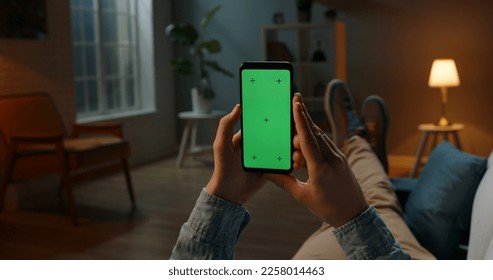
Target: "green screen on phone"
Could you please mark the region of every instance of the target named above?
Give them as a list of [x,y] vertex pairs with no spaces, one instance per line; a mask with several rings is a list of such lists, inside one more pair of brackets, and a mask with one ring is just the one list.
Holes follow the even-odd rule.
[[291,107],[292,97],[291,82],[292,70],[288,69],[251,69],[247,66],[241,70],[241,94],[242,116],[243,156],[243,166],[248,171],[281,172],[290,172],[292,169],[292,111]]

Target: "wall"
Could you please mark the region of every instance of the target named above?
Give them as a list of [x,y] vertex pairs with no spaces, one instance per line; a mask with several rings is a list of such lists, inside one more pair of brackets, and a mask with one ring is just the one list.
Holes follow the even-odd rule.
[[[133,152],[132,159],[134,163],[143,163],[159,159],[168,156],[176,155],[177,149],[175,130],[175,100],[173,74],[167,61],[171,60],[172,47],[169,41],[165,37],[165,24],[170,21],[171,15],[171,0],[154,0],[152,6],[153,11],[154,35],[152,42],[143,42],[149,47],[154,46],[154,57],[152,63],[154,63],[154,81],[156,108],[154,113],[123,119],[126,127],[126,136],[131,140]],[[148,53],[153,53],[150,49]]]
[[[48,28],[48,39],[39,41],[27,40],[0,40],[0,94],[5,94],[35,91],[42,91],[50,93],[54,99],[59,109],[67,127],[76,119],[72,57],[70,13],[69,1],[63,1],[47,0]],[[155,27],[153,40],[147,43],[148,48],[154,46],[156,51],[154,55],[156,102],[156,112],[117,120],[123,123],[125,136],[129,139],[133,153],[130,164],[140,164],[175,154],[176,150],[174,96],[172,75],[167,62],[170,58],[171,45],[164,38],[164,25],[171,19],[170,1],[153,1],[154,15],[153,19]]]
[[5,94],[26,92],[33,91],[42,91],[51,93],[64,118],[67,125],[75,120],[75,101],[73,79],[71,36],[68,1],[53,1],[47,1],[48,35],[49,39],[45,40],[0,40],[0,94]]
[[[460,133],[464,149],[469,152],[485,156],[493,149],[493,122],[489,121],[488,113],[493,101],[493,84],[489,69],[493,59],[491,48],[493,44],[493,34],[490,30],[493,23],[491,1],[436,0],[432,1],[360,0],[353,1],[333,0],[317,0],[338,9],[339,18],[347,23],[347,51],[348,81],[357,102],[361,102],[368,94],[379,94],[388,101],[391,118],[391,126],[388,140],[390,153],[414,155],[420,139],[417,124],[437,121],[440,113],[440,90],[427,87],[428,76],[433,58],[450,57],[456,60],[461,82],[461,87],[449,89],[449,101],[446,112],[451,121],[464,123],[467,129]],[[262,59],[260,36],[261,25],[271,23],[272,13],[283,12],[287,22],[295,22],[295,6],[289,1],[274,0],[270,1],[251,0],[215,1],[185,0],[175,2],[175,18],[180,21],[191,21],[197,23],[206,12],[217,4],[222,4],[223,8],[211,24],[207,33],[208,37],[217,37],[223,43],[223,51],[216,59],[231,71],[236,71],[241,61]],[[238,101],[238,77],[231,79],[213,73],[212,80],[218,93],[214,108],[228,110]],[[177,110],[190,109],[188,86],[183,82],[189,80],[178,77],[180,85],[177,89]],[[313,12],[320,15],[327,8],[317,5]]]
[[453,58],[456,62],[461,82],[460,87],[449,89],[449,101],[446,108],[449,119],[453,122],[464,123],[467,129],[460,133],[464,150],[487,157],[493,148],[493,124],[488,116],[493,100],[493,88],[490,70],[493,60],[491,49],[493,45],[493,35],[490,30],[493,20],[491,14],[493,7],[492,2],[479,0],[467,1],[454,0],[414,1],[395,1],[387,0],[355,1],[351,3],[327,0],[322,2],[330,3],[339,10],[341,16],[347,24],[348,66],[349,83],[358,101],[370,94],[378,94],[388,101],[391,118],[391,126],[389,134],[389,152],[396,154],[414,154],[420,138],[417,128],[417,124],[437,121],[440,115],[440,98],[439,89],[429,88],[427,84],[432,61],[436,58]]

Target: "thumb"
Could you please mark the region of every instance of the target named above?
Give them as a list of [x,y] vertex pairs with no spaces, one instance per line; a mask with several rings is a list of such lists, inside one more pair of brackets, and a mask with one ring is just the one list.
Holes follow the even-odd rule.
[[230,144],[233,136],[233,130],[234,126],[239,119],[241,113],[239,105],[235,105],[232,111],[227,115],[220,119],[218,127],[215,140],[221,147],[225,147]]
[[302,195],[303,189],[302,185],[301,185],[299,180],[294,177],[290,175],[272,174],[264,174],[264,178],[270,181],[279,187],[283,189],[289,193],[297,200],[299,201]]

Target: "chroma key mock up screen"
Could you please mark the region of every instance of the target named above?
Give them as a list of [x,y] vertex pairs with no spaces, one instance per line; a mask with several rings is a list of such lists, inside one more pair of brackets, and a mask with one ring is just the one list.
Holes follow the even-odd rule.
[[291,165],[291,102],[290,74],[289,70],[279,69],[244,69],[241,74],[242,84],[242,106],[243,154],[245,167],[250,168],[254,168],[288,170]]

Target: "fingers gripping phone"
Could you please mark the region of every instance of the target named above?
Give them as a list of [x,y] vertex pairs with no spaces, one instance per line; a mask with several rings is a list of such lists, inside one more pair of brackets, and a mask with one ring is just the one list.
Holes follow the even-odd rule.
[[244,62],[240,68],[240,93],[242,113],[241,117],[242,135],[242,162],[244,170],[253,172],[276,173],[288,173],[292,172],[293,134],[293,123],[292,104],[293,92],[292,88],[293,68],[289,62]]

